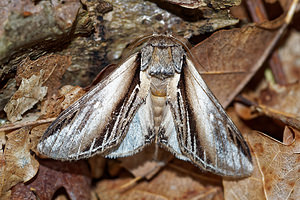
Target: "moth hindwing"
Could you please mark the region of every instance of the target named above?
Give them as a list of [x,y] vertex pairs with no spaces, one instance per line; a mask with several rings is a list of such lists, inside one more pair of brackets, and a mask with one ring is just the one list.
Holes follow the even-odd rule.
[[249,176],[253,169],[252,161],[249,149],[241,134],[207,86],[197,71],[187,48],[178,40],[171,36],[158,35],[149,37],[139,52],[133,54],[114,71],[76,102],[60,114],[58,118],[49,126],[38,144],[38,151],[51,158],[61,160],[76,160],[82,158],[87,158],[97,153],[110,158],[114,158],[132,155],[143,149],[145,145],[155,142],[158,146],[166,149],[173,153],[177,158],[191,162],[203,169],[223,176],[240,177]]

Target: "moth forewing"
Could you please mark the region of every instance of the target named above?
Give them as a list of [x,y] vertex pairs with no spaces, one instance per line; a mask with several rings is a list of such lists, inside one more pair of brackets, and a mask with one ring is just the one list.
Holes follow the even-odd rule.
[[141,50],[131,56],[104,80],[61,114],[46,131],[38,146],[38,151],[54,159],[65,160],[76,160],[82,158],[87,158],[97,153],[110,158],[129,156],[143,149],[144,146],[154,141],[159,146],[167,149],[173,153],[177,158],[191,162],[201,168],[223,176],[240,177],[250,175],[253,169],[249,148],[238,130],[215,97],[210,91],[196,69],[189,51],[184,44],[172,36],[159,35],[147,36]]
[[[138,85],[139,79],[138,66],[136,62],[137,56],[136,54],[128,59],[122,64],[104,80],[99,83],[95,87],[58,116],[58,117],[49,127],[44,134],[38,145],[38,151],[43,154],[51,158],[61,160],[76,160],[80,158],[86,158],[98,153],[109,152],[111,148],[118,146],[124,137],[128,128],[128,120],[133,114],[125,118],[127,114],[135,111],[143,100],[135,98],[139,90]],[[131,94],[128,95],[128,90]]]
[[182,138],[186,138],[187,141],[181,141],[181,148],[183,153],[199,166],[212,172],[225,176],[233,176],[237,177],[248,176],[251,174],[253,169],[250,151],[244,139],[239,131],[215,97],[208,88],[196,69],[192,61],[188,57],[186,60],[186,65],[183,69],[183,78],[181,91],[186,103],[186,111],[189,124],[188,123],[187,133],[180,133]]

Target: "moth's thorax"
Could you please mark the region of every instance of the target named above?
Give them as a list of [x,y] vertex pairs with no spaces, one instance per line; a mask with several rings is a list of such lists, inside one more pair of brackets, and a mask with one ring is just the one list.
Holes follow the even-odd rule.
[[141,70],[144,71],[146,70],[149,77],[150,76],[155,77],[162,80],[166,78],[174,76],[175,73],[180,73],[182,68],[184,56],[185,56],[185,52],[181,45],[178,44],[170,39],[164,38],[157,38],[150,40],[147,45],[141,49]]

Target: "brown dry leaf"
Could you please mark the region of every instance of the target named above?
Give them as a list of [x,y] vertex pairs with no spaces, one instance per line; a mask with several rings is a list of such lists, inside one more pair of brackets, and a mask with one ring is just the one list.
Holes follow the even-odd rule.
[[[292,144],[295,140],[295,135],[298,134],[299,136],[299,133],[294,133],[296,132],[300,132],[298,131],[297,130],[287,126],[286,125],[283,133],[283,144],[288,145]],[[300,148],[299,149],[300,151]]]
[[284,67],[283,68],[284,71],[289,83],[293,83],[300,80],[300,61],[299,63],[300,55],[300,32],[299,32],[295,30],[291,30],[288,34],[289,34],[285,42],[279,49],[279,55],[282,63]]
[[85,92],[81,87],[77,86],[65,85],[58,92],[58,96],[52,96],[52,98],[49,98],[43,102],[42,101],[42,106],[41,111],[42,115],[41,118],[48,118],[57,117],[61,112],[67,108],[84,94]]
[[254,171],[252,176],[243,180],[235,181],[225,180],[223,181],[225,198],[230,199],[300,199],[300,175],[299,171],[300,151],[299,147],[300,139],[300,133],[296,131],[295,140],[291,145],[285,145],[265,135],[256,132],[252,132],[247,135],[247,141],[251,148],[252,152],[254,167]]
[[196,8],[207,7],[211,7],[215,9],[226,8],[233,6],[239,5],[242,2],[239,0],[230,0],[232,1],[224,0],[223,1],[217,0],[219,1],[213,0],[208,1],[206,0],[166,0],[166,1],[179,5],[183,7],[194,9]]
[[[220,185],[210,185],[207,180],[203,180],[197,175],[201,174],[200,170],[193,166],[191,168],[185,166],[190,165],[189,163],[179,161],[173,165],[179,168],[182,167],[182,170],[178,170],[177,168],[171,166],[167,167],[152,179],[148,181],[141,181],[137,183],[135,187],[123,189],[122,190],[123,186],[135,180],[127,176],[121,176],[117,179],[107,180],[101,180],[97,185],[96,191],[97,195],[100,199],[107,199],[111,200],[118,199],[122,200],[123,199],[180,199],[220,199],[219,193],[223,194]],[[196,176],[190,175],[193,173],[197,174]]]
[[159,172],[159,170],[167,164],[173,157],[173,155],[166,151],[162,149],[156,149],[155,143],[146,147],[142,151],[138,153],[133,156],[121,158],[118,160],[121,160],[121,165],[137,178],[142,178],[151,179],[155,174]]
[[275,84],[268,85],[268,87],[257,92],[246,96],[253,101],[247,100],[247,101],[254,105],[250,108],[245,106],[241,104],[235,104],[235,108],[240,117],[246,120],[252,119],[262,115],[265,115],[274,119],[280,120],[280,121],[289,126],[291,126],[300,130],[300,108],[299,104],[300,96],[300,83],[290,84],[291,85],[282,86]]
[[22,114],[33,107],[37,103],[42,100],[48,91],[48,95],[51,96],[55,93],[60,86],[60,80],[66,69],[71,63],[71,56],[48,55],[33,61],[28,58],[26,59],[19,65],[16,77],[17,84],[22,83],[18,89],[7,104],[4,109],[7,114],[7,118],[12,122],[22,119]]
[[72,163],[68,162],[64,162],[49,160],[48,161],[44,160],[45,161],[40,161],[40,166],[39,171],[34,179],[30,183],[26,184],[19,184],[15,186],[12,190],[12,199],[27,199],[34,198],[42,200],[47,200],[51,199],[56,191],[61,188],[64,188],[67,194],[72,200],[75,199],[86,200],[90,199],[90,188],[91,180],[89,176],[88,166],[85,161],[74,162]]
[[41,83],[42,81],[43,85],[48,87],[48,96],[52,96],[52,94],[56,93],[58,88],[61,86],[60,81],[67,68],[71,65],[71,56],[63,56],[55,54],[51,54],[49,55],[43,56],[39,58],[36,60],[30,60],[28,57],[25,59],[18,65],[16,77],[17,85],[19,85],[22,79],[28,79],[33,75],[39,76],[41,68],[44,72],[41,78]]
[[23,128],[16,131],[6,134],[7,140],[5,146],[4,153],[4,157],[5,161],[2,166],[0,174],[1,175],[0,179],[0,187],[1,195],[6,194],[10,190],[12,186],[16,185],[17,183],[29,181],[33,177],[34,177],[38,170],[39,163],[34,159],[30,152],[30,137],[28,128]]
[[96,155],[88,159],[89,167],[90,165],[91,174],[92,178],[96,178],[97,179],[101,177],[103,175],[106,162],[106,160],[103,156],[99,155]]
[[278,25],[278,20],[276,21],[267,22],[261,25],[270,28],[276,26],[274,29],[261,28],[257,26],[251,25],[240,28],[219,31],[196,46],[191,50],[200,64],[197,69],[209,87],[219,100],[223,107],[227,107],[229,104],[251,78],[263,63],[276,43],[283,30],[285,29],[285,25],[278,29],[275,29]]
[[287,113],[289,113],[297,115],[300,113],[300,107],[299,103],[300,99],[300,86],[299,82],[294,84],[286,85],[287,86],[282,86],[275,84],[271,84],[265,89],[260,92],[259,97],[257,97],[258,101],[258,104],[267,106],[277,110],[281,110]]
[[9,121],[14,122],[18,120],[22,119],[22,114],[33,107],[35,104],[43,99],[47,92],[47,87],[42,86],[43,82],[42,81],[43,70],[41,70],[39,75],[33,75],[28,79],[22,79],[21,85],[12,97],[3,110],[7,113],[7,117]]
[[238,102],[234,102],[234,107],[235,111],[238,115],[240,117],[245,120],[250,120],[255,118],[259,116],[259,114],[253,106],[249,107],[244,105],[244,104]]
[[300,99],[300,83],[290,84],[291,85],[282,86],[274,84],[270,85],[265,89],[260,92],[258,99],[258,105],[257,110],[262,113],[270,117],[281,120],[285,124],[296,128],[300,131],[300,107],[299,103]]
[[300,117],[297,113],[296,115],[294,114],[284,112],[280,110],[276,110],[263,105],[260,105],[256,107],[256,111],[257,110],[261,113],[265,115],[274,119],[277,119],[284,123],[286,125],[291,126],[299,130],[300,130]]

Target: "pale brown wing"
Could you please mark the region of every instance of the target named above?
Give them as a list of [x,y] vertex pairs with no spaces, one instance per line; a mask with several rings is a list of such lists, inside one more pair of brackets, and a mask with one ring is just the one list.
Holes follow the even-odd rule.
[[[134,54],[121,65],[105,79],[94,88],[63,112],[60,115],[49,127],[38,144],[38,151],[43,154],[51,158],[61,160],[76,160],[82,158],[86,158],[98,153],[103,155],[107,155],[118,148],[130,127],[130,124],[137,110],[145,100],[145,96],[139,95],[140,87],[138,54]],[[143,132],[144,139],[151,138],[150,132]],[[131,150],[135,148],[127,147]]]
[[228,116],[220,104],[208,88],[191,61],[187,59],[178,85],[179,89],[174,90],[174,94],[170,94],[170,101],[168,102],[173,115],[174,124],[176,128],[177,140],[173,145],[164,144],[173,152],[175,152],[175,156],[184,160],[189,160],[198,166],[203,169],[223,176],[236,177],[241,177],[248,176],[252,173],[253,167],[250,151],[248,146],[241,134],[237,128]]

